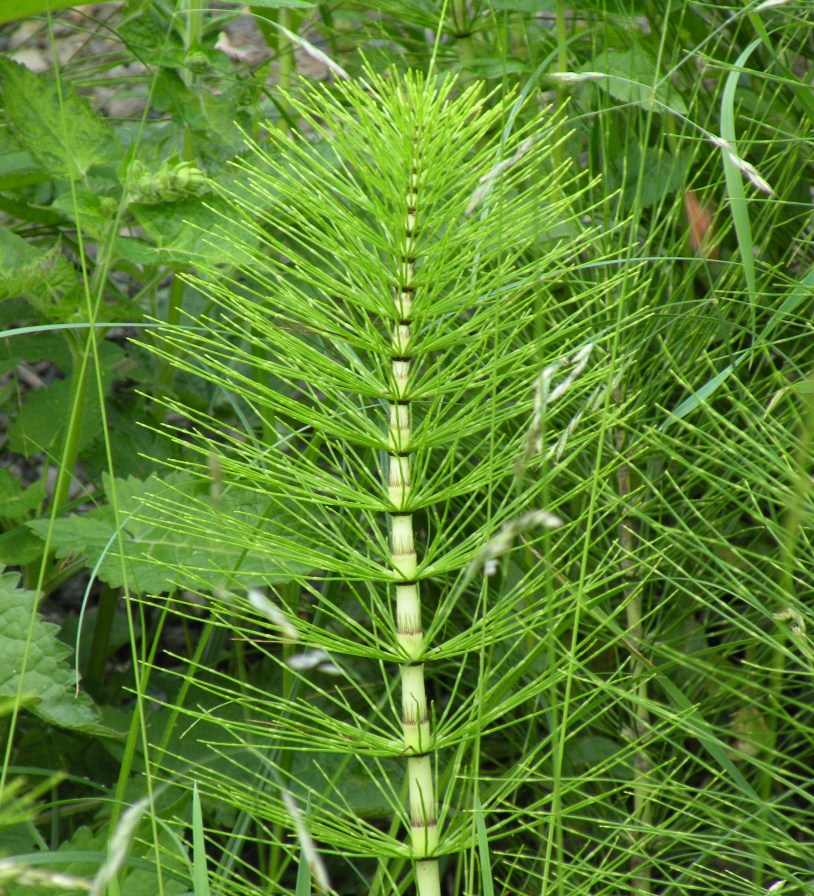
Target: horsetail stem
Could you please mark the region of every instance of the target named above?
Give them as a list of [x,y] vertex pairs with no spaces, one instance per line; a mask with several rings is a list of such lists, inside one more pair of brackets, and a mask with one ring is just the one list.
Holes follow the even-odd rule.
[[396,322],[393,327],[391,367],[392,393],[389,397],[388,449],[389,453],[388,496],[392,506],[390,525],[391,564],[397,577],[395,584],[397,640],[406,660],[401,669],[403,749],[407,756],[407,768],[412,855],[416,863],[416,886],[419,896],[433,896],[441,892],[437,859],[430,858],[438,845],[439,839],[434,777],[431,754],[433,746],[422,658],[425,647],[418,577],[418,561],[410,502],[413,485],[410,460],[411,424],[410,380],[413,373],[413,326],[421,173],[420,133],[414,144],[414,156],[406,187],[406,206],[403,243],[394,298]]
[[[224,468],[236,491],[279,511],[259,547],[272,568],[271,581],[320,579],[350,585],[320,589],[326,612],[304,621],[300,641],[320,650],[392,663],[400,675],[400,725],[394,746],[394,719],[376,715],[354,736],[357,720],[338,723],[332,692],[323,691],[330,705],[274,714],[282,747],[355,757],[374,780],[382,798],[409,830],[406,837],[383,836],[378,818],[357,817],[349,795],[356,781],[338,781],[336,794],[313,794],[311,822],[314,836],[337,854],[379,861],[371,892],[407,892],[389,864],[410,857],[417,896],[441,896],[439,855],[460,855],[467,847],[461,825],[450,822],[437,794],[438,740],[454,750],[453,768],[461,768],[482,713],[473,702],[437,731],[425,679],[430,644],[424,629],[437,623],[422,607],[422,587],[430,576],[445,577],[434,611],[446,621],[482,555],[480,509],[504,543],[528,496],[495,502],[492,497],[511,477],[509,460],[523,449],[513,422],[528,411],[525,385],[539,364],[538,348],[520,336],[536,328],[541,261],[525,257],[533,233],[571,213],[559,199],[550,206],[522,189],[527,173],[543,163],[549,151],[536,122],[508,137],[497,158],[489,138],[508,113],[509,103],[488,100],[476,84],[459,91],[453,79],[439,85],[416,73],[403,78],[392,72],[328,90],[316,85],[291,103],[320,138],[269,131],[270,148],[252,143],[223,194],[225,209],[213,238],[226,257],[190,281],[222,309],[213,331],[185,328],[165,334],[165,356],[174,364],[234,392],[253,416],[280,422],[281,437],[269,448],[252,440],[224,453]],[[393,805],[394,786],[379,779],[382,757],[395,755],[406,763],[405,806]],[[485,645],[480,630],[459,644],[432,643],[433,656],[460,657],[463,678],[468,656]],[[452,518],[459,508],[475,508],[474,519],[418,531],[412,514],[425,513],[430,521]],[[228,513],[240,537],[253,544],[258,526],[247,527],[242,510]],[[506,441],[498,456],[487,452],[473,465],[478,438],[494,446],[496,429]],[[210,414],[184,408],[205,433],[212,429]],[[575,249],[556,242],[547,255],[552,264]],[[466,802],[455,779],[450,779],[448,804]],[[269,811],[276,823],[288,811],[275,802]],[[315,434],[305,451],[296,449],[304,433]],[[179,511],[191,527],[200,525],[185,506]],[[391,617],[381,618],[386,587]],[[498,630],[486,639],[496,644],[505,636]],[[264,376],[246,377],[244,363]],[[353,698],[369,702],[361,687]],[[357,625],[357,611],[370,625]]]

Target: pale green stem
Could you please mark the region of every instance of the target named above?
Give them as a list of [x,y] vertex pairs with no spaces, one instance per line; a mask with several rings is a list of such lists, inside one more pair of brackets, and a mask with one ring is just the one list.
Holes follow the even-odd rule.
[[84,676],[84,685],[88,692],[98,699],[103,695],[106,663],[110,646],[110,640],[116,613],[120,598],[120,591],[106,584],[101,588],[95,626],[94,627],[89,659]]
[[432,856],[439,842],[435,785],[431,752],[433,748],[422,658],[425,649],[418,578],[418,558],[415,543],[412,514],[408,511],[412,487],[410,461],[411,419],[409,392],[412,361],[412,330],[416,243],[416,219],[419,202],[420,171],[418,164],[414,163],[408,188],[404,246],[400,263],[399,287],[396,294],[397,318],[393,331],[392,382],[393,391],[389,403],[388,445],[389,449],[388,495],[392,505],[390,528],[391,564],[397,576],[395,586],[397,637],[406,662],[401,666],[403,744],[406,756],[412,856],[415,863],[415,877],[418,896],[440,896],[440,878],[438,861]]

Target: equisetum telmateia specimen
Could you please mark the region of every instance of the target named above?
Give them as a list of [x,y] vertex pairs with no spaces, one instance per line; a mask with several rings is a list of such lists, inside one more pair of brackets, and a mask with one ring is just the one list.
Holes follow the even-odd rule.
[[[309,799],[306,824],[319,849],[382,860],[374,882],[389,893],[409,858],[419,896],[440,895],[439,857],[459,853],[472,843],[471,794],[454,780],[477,726],[496,711],[470,699],[462,716],[442,687],[431,705],[425,684],[435,663],[444,663],[459,693],[473,690],[466,659],[500,638],[518,637],[505,619],[493,627],[485,609],[467,632],[450,627],[463,595],[487,587],[471,570],[491,536],[530,507],[513,483],[513,463],[522,455],[539,364],[532,334],[547,271],[563,265],[569,252],[547,233],[571,218],[562,183],[572,175],[551,169],[551,120],[517,125],[514,106],[448,80],[391,74],[306,90],[294,106],[306,123],[298,135],[272,130],[236,168],[230,186],[217,200],[223,224],[204,238],[222,248],[222,263],[190,279],[218,310],[183,330],[165,332],[161,352],[178,366],[223,386],[252,428],[247,435],[228,433],[202,444],[201,452],[218,451],[226,489],[264,501],[260,526],[249,510],[224,510],[215,524],[224,539],[244,540],[270,559],[258,582],[294,581],[317,610],[298,613],[287,591],[269,597],[295,628],[298,650],[323,649],[344,677],[343,686],[318,688],[319,701],[269,693],[255,708],[273,726],[254,729],[277,749],[337,757],[359,764],[409,830],[409,836],[353,814],[341,778]],[[282,826],[292,822],[279,793],[269,792],[262,801],[247,793],[246,806]],[[359,662],[384,670],[378,699],[356,683]],[[188,526],[212,525],[202,510],[181,509]],[[287,788],[290,765],[279,761],[275,787]],[[407,781],[382,779],[396,759]],[[213,417],[186,409],[187,415],[213,429]],[[398,666],[401,697],[387,676]],[[533,169],[535,194],[524,188]]]

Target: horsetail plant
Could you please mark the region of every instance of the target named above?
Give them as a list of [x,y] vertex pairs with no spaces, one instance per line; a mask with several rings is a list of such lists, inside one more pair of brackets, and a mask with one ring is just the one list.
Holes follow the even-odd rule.
[[[210,240],[222,248],[223,264],[189,278],[215,310],[182,327],[164,330],[157,352],[175,366],[221,387],[243,428],[222,425],[215,412],[176,406],[199,431],[187,469],[206,479],[209,456],[217,454],[224,501],[208,502],[186,494],[152,496],[151,506],[173,511],[176,527],[244,546],[257,562],[224,572],[210,603],[213,622],[256,639],[258,626],[279,631],[284,650],[265,649],[282,669],[274,687],[241,688],[242,719],[224,716],[218,723],[262,765],[255,788],[242,789],[213,767],[188,772],[208,796],[225,798],[277,833],[306,825],[318,847],[331,854],[379,860],[369,892],[404,892],[403,869],[410,863],[418,896],[440,895],[442,875],[474,876],[473,860],[450,862],[476,842],[475,813],[512,789],[478,794],[479,736],[530,697],[523,688],[505,689],[506,665],[495,676],[477,679],[485,655],[527,639],[534,625],[515,608],[528,607],[529,578],[510,582],[496,572],[495,538],[521,519],[539,528],[532,540],[559,521],[540,506],[540,481],[522,483],[514,471],[524,452],[542,358],[578,345],[577,320],[558,334],[545,327],[549,285],[577,262],[582,238],[571,207],[580,185],[571,167],[551,164],[560,122],[449,79],[388,73],[330,87],[315,85],[290,102],[306,124],[301,133],[270,132],[249,148],[223,195],[228,207]],[[343,776],[358,772],[395,814],[388,830],[373,813],[365,818]],[[202,665],[188,674],[223,704],[230,702],[231,681]],[[294,652],[322,651],[340,687],[290,663]],[[303,762],[313,764],[330,788],[303,785]],[[251,763],[214,741],[211,748],[244,771]],[[288,807],[296,796],[302,817],[295,825]],[[383,689],[376,695],[369,684],[380,673]],[[439,674],[431,701],[427,680]]]

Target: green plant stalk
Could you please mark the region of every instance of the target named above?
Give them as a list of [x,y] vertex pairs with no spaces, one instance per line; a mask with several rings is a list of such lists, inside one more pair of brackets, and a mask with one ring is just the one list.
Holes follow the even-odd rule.
[[388,399],[389,415],[388,427],[389,465],[388,497],[394,508],[390,515],[390,561],[396,575],[395,588],[398,644],[406,659],[401,670],[403,743],[406,752],[412,853],[415,863],[416,883],[419,896],[434,896],[441,893],[438,860],[430,857],[438,845],[438,820],[431,754],[433,746],[424,676],[423,654],[425,649],[420,593],[417,579],[418,561],[412,515],[408,510],[412,487],[410,459],[411,420],[410,383],[412,375],[413,303],[417,242],[420,214],[422,168],[420,145],[414,145],[414,156],[406,189],[406,217],[398,287],[396,291],[396,323],[393,330],[392,392]]
[[103,693],[104,673],[108,655],[111,634],[116,611],[120,597],[119,591],[105,584],[101,590],[95,626],[94,627],[89,659],[84,676],[84,683],[89,692],[98,697]]
[[[267,353],[262,344],[260,339],[256,343],[253,342],[250,349],[253,357],[257,359],[258,363],[253,366],[253,375],[260,385],[265,381],[265,375],[262,364],[266,357]],[[262,441],[265,445],[272,446],[276,439],[275,419],[273,414],[270,412],[263,415],[261,422],[261,437]]]
[[[181,21],[179,29],[187,54],[200,50],[203,31],[203,20],[204,6],[197,0],[179,0],[177,14],[181,16]],[[195,76],[192,70],[185,66],[178,71],[186,86],[194,84]],[[188,145],[188,134],[185,132],[185,151]]]
[[283,29],[293,32],[296,26],[295,18],[292,10],[283,8],[279,10],[279,23],[281,28],[278,32],[278,44],[279,61],[278,76],[280,89],[286,92],[290,92],[295,71],[294,48],[292,43]]
[[[479,830],[456,818],[447,827],[436,791],[437,738],[455,750],[449,787],[476,798],[457,773],[478,758],[477,742],[495,707],[468,697],[457,717],[444,707],[439,735],[425,685],[425,663],[439,656],[480,658],[481,669],[491,665],[492,648],[504,637],[513,646],[526,630],[503,634],[484,622],[495,609],[484,602],[479,627],[447,645],[441,637],[459,600],[468,600],[489,539],[525,511],[533,500],[526,491],[512,494],[512,463],[527,441],[522,422],[532,409],[531,383],[538,370],[540,348],[530,337],[543,272],[572,257],[581,229],[567,245],[553,240],[543,243],[544,262],[527,252],[536,235],[573,215],[563,187],[564,171],[551,171],[550,119],[517,124],[498,148],[483,139],[509,114],[509,101],[495,103],[474,85],[453,98],[454,82],[369,74],[365,81],[309,88],[289,100],[323,145],[274,128],[237,163],[239,188],[223,190],[230,209],[208,237],[225,248],[220,264],[189,278],[220,311],[207,328],[167,328],[160,333],[159,354],[190,373],[216,384],[295,434],[266,444],[253,436],[230,451],[202,437],[192,458],[219,454],[224,480],[235,490],[265,496],[275,512],[259,526],[226,510],[218,524],[238,543],[250,542],[268,556],[267,576],[342,582],[338,598],[323,590],[324,620],[302,619],[299,645],[333,652],[341,669],[343,654],[400,672],[396,683],[385,673],[381,703],[350,681],[350,692],[373,712],[362,724],[352,702],[347,723],[318,706],[291,705],[286,694],[266,694],[257,711],[270,714],[283,751],[312,750],[360,763],[394,816],[393,833],[405,822],[408,844],[356,815],[340,785],[308,802],[311,836],[337,854],[378,860],[377,880],[389,890],[408,861],[419,896],[440,896],[440,856],[478,847],[487,856],[491,821],[487,813]],[[252,791],[226,796],[249,814],[259,812],[273,830],[294,827],[284,800],[271,792],[259,807]],[[428,578],[447,577],[432,614],[421,611]],[[380,780],[382,759],[405,762],[404,785]],[[454,519],[463,506],[487,517],[487,527],[469,532],[469,521]],[[180,504],[175,519],[195,531],[211,526]],[[397,726],[384,710],[399,687]],[[477,445],[491,445],[496,457],[474,462]],[[449,707],[469,684],[462,677],[450,694]],[[251,692],[235,689],[235,700],[253,700]],[[212,775],[206,775],[211,794],[221,799]],[[288,774],[275,758],[274,773]],[[204,466],[190,458],[197,476]],[[230,600],[224,617],[238,609]]]

